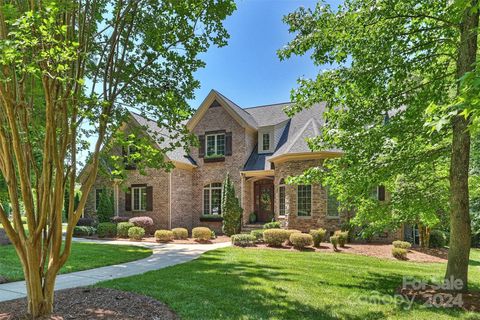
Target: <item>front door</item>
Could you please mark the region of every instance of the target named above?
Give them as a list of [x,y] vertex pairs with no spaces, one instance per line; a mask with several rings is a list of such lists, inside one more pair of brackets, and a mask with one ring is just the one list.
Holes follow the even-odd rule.
[[255,211],[257,214],[257,222],[270,222],[274,216],[274,187],[273,180],[268,179],[265,179],[254,182],[254,189]]

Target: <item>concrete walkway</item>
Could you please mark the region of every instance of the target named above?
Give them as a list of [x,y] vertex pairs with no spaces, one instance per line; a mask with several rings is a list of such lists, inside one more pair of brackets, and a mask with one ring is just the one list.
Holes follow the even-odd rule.
[[[153,254],[147,258],[127,263],[60,275],[57,277],[55,289],[58,290],[91,285],[102,281],[126,277],[134,275],[142,274],[149,271],[156,270],[193,260],[208,251],[229,246],[231,243],[199,244],[162,244],[139,242],[113,241],[103,241],[83,239],[75,239],[75,241],[122,245],[136,245],[146,247],[152,249]],[[26,288],[25,281],[21,281],[2,284],[0,284],[0,302],[26,297]]]

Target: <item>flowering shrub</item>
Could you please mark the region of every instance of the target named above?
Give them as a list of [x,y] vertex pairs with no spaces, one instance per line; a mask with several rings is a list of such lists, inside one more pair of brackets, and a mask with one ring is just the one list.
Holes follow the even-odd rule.
[[137,227],[140,227],[144,229],[146,233],[150,234],[153,233],[154,229],[154,223],[152,218],[145,216],[141,216],[139,217],[134,217],[129,219],[129,222],[133,224]]

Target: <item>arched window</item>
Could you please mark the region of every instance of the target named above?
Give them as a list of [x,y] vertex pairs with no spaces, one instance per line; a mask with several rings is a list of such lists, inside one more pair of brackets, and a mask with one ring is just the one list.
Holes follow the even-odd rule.
[[203,189],[203,215],[221,215],[221,199],[222,183],[210,183],[212,184],[205,185]]
[[285,216],[286,212],[286,188],[284,179],[282,178],[279,183],[279,215],[281,216]]

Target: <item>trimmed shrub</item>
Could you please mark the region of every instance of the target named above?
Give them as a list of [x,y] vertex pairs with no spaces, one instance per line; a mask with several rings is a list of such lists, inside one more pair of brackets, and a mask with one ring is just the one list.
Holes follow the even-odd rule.
[[335,235],[330,237],[330,241],[333,246],[335,251],[338,251],[339,238],[340,237],[339,236],[335,236]]
[[255,237],[257,243],[263,242],[263,236],[264,230],[260,229],[258,230],[252,230],[250,234]]
[[135,226],[131,223],[127,222],[121,222],[117,224],[117,233],[118,237],[124,238],[128,238],[128,230]]
[[345,247],[345,245],[348,241],[348,231],[343,231],[337,230],[339,231],[335,231],[334,235],[338,237],[338,243],[340,247]]
[[180,240],[187,239],[188,237],[188,230],[185,228],[176,228],[172,229],[174,239]]
[[292,244],[294,248],[300,250],[313,245],[313,238],[310,234],[300,233],[291,233],[289,240]]
[[256,237],[250,234],[237,234],[231,236],[231,240],[233,245],[242,247],[253,246],[254,246],[256,241]]
[[116,216],[112,218],[111,221],[112,222],[117,224],[123,222],[129,222],[129,217]]
[[439,230],[433,230],[430,232],[429,245],[432,248],[441,248],[447,245],[447,237],[445,233],[443,231]]
[[138,217],[134,217],[129,219],[129,222],[133,224],[137,227],[139,227],[143,228],[146,233],[150,234],[154,232],[154,223],[152,218],[145,216],[142,216]]
[[102,238],[105,237],[113,238],[116,237],[117,233],[117,225],[113,223],[109,222],[105,222],[103,223],[99,223],[97,227],[97,231],[98,237]]
[[73,236],[80,237],[86,236],[90,236],[94,235],[96,230],[95,229],[94,227],[86,226],[76,226],[73,231]]
[[411,244],[408,242],[402,241],[397,241],[399,240],[393,242],[392,244],[394,248],[398,248],[407,250],[411,248]]
[[223,233],[228,236],[239,233],[241,228],[241,218],[243,210],[240,205],[240,200],[236,197],[234,185],[231,180],[228,172],[222,185],[221,202],[221,210],[223,218],[223,222],[222,229]]
[[192,229],[192,236],[195,240],[200,241],[207,241],[211,240],[212,235],[212,231],[209,228],[205,227],[197,227]]
[[263,228],[266,229],[279,229],[280,227],[280,223],[278,221],[274,221],[272,222],[271,222],[264,224]]
[[283,245],[283,243],[289,239],[289,234],[287,230],[281,229],[268,229],[264,231],[263,236],[264,242],[268,244],[269,246],[278,247]]
[[155,233],[155,237],[157,242],[168,242],[173,240],[174,239],[174,235],[173,231],[169,230],[157,230]]
[[300,230],[290,229],[286,229],[286,230],[288,234],[287,244],[288,246],[292,246],[292,244],[289,239],[290,239],[290,235],[294,233],[301,233],[301,231]]
[[139,227],[131,227],[128,231],[128,236],[130,239],[131,240],[142,240],[145,234],[145,230],[143,228]]
[[316,247],[320,247],[320,245],[325,236],[326,232],[326,230],[321,228],[320,229],[314,230],[310,230],[310,232],[309,232],[313,239],[314,246]]
[[84,218],[80,218],[77,223],[77,226],[94,226],[95,222],[96,221],[92,218],[90,217],[86,217]]
[[99,222],[101,223],[106,222],[110,222],[114,215],[114,206],[113,191],[109,189],[103,189],[100,193],[100,197],[97,210],[97,217]]
[[407,260],[407,253],[408,253],[407,249],[397,247],[393,247],[395,248],[392,248],[392,254],[396,259],[403,260]]

